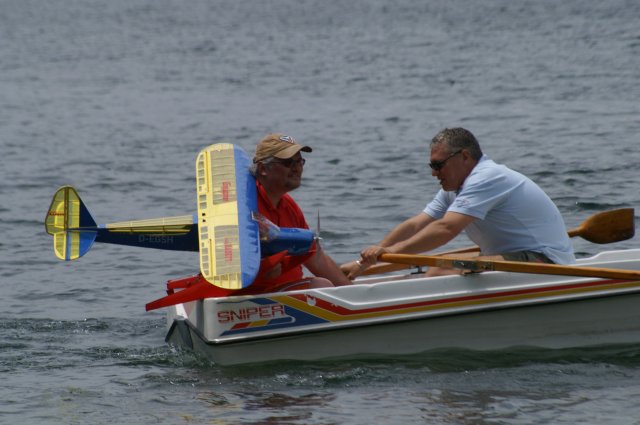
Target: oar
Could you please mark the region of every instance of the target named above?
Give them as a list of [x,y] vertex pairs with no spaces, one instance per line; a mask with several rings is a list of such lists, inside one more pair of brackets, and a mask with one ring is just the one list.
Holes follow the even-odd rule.
[[390,263],[397,263],[411,265],[462,269],[476,272],[483,271],[499,271],[534,274],[580,276],[585,277],[630,280],[640,279],[640,271],[576,266],[568,266],[552,264],[520,262],[461,259],[453,257],[430,256],[426,255],[392,254],[381,254],[379,259]]
[[[632,238],[635,233],[634,211],[633,207],[613,210],[605,211],[594,214],[588,218],[576,228],[569,230],[567,234],[571,237],[579,236],[588,241],[599,244],[604,244],[622,241]],[[380,264],[369,268],[361,274],[368,275],[379,274],[402,270],[411,267],[411,265],[401,264]],[[479,247],[475,246],[448,251],[436,255],[447,255],[479,251]]]
[[624,208],[615,210],[601,212],[593,215],[588,218],[578,227],[569,231],[568,233],[570,237],[579,236],[588,241],[599,244],[604,244],[626,240],[631,238],[635,235],[634,208]]

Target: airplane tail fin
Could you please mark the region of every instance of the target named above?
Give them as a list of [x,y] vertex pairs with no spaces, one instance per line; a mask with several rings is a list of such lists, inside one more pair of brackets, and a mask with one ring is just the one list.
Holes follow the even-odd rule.
[[62,186],[54,195],[45,220],[46,232],[53,236],[54,244],[54,252],[59,259],[68,261],[77,259],[89,251],[97,235],[97,225],[75,189],[70,186]]

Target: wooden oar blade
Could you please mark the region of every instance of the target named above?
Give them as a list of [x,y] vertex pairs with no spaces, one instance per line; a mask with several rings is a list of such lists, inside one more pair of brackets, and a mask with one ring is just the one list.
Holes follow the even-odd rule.
[[631,239],[635,234],[635,217],[633,208],[625,208],[615,210],[605,211],[594,215],[588,218],[581,226],[568,232],[570,237],[579,236],[588,241],[599,244],[605,244]]

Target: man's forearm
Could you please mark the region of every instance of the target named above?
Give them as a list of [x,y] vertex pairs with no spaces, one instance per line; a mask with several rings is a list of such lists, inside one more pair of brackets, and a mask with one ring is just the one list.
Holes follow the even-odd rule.
[[418,217],[413,217],[403,222],[397,226],[386,235],[378,245],[384,247],[389,247],[399,242],[407,240],[418,233],[428,224],[428,220],[418,220]]
[[427,226],[420,231],[405,239],[388,246],[390,252],[412,254],[426,252],[433,250],[447,243],[457,236],[459,232],[444,225],[440,221],[436,221]]

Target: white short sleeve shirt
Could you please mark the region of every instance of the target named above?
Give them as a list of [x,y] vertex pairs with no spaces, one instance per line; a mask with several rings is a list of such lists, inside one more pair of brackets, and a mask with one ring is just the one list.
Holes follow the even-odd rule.
[[469,238],[479,246],[483,255],[491,255],[528,250],[542,253],[557,264],[569,264],[575,262],[573,248],[560,212],[552,201],[540,187],[527,177],[502,165],[496,163],[484,155],[457,192],[447,192],[441,189],[423,211],[435,219],[442,218],[448,210],[477,218],[465,230]]

